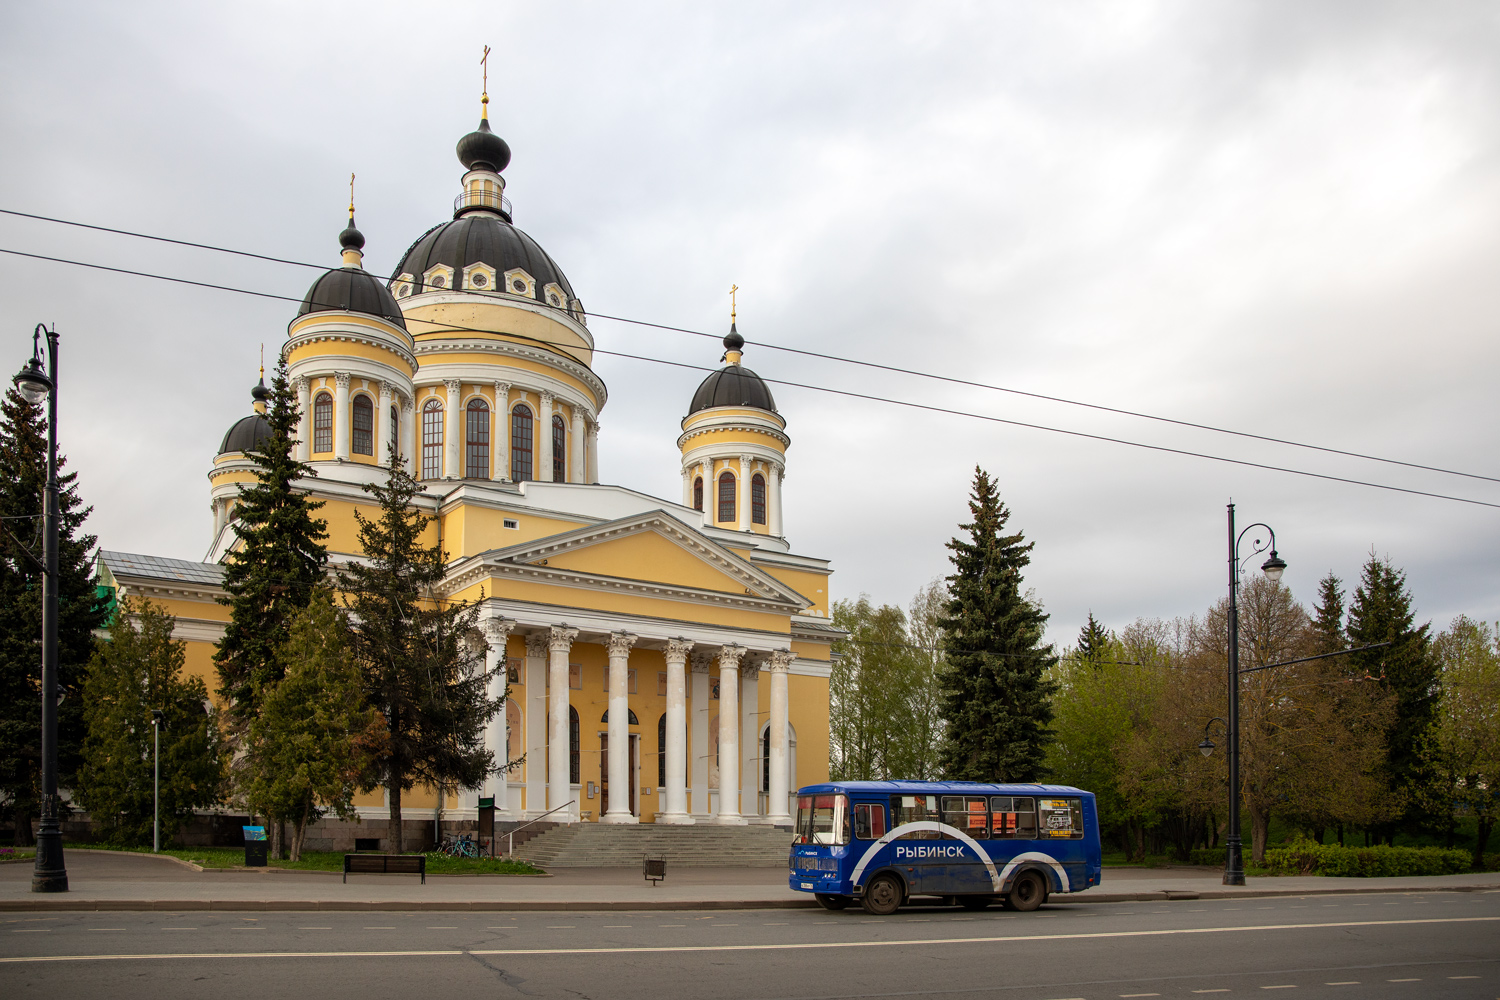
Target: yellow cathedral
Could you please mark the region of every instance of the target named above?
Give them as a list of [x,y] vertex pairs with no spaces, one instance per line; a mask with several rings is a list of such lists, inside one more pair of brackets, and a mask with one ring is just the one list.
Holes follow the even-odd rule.
[[[362,269],[363,236],[351,220],[341,235],[342,261],[309,288],[281,348],[298,395],[301,420],[297,457],[317,471],[303,485],[324,504],[331,564],[360,559],[354,513],[372,504],[362,485],[380,479],[390,444],[426,489],[417,499],[449,559],[440,598],[480,601],[490,667],[505,665],[511,695],[485,737],[498,762],[525,761],[479,788],[441,794],[422,787],[402,799],[408,821],[474,819],[481,796],[494,798],[498,819],[631,824],[789,824],[795,788],[828,779],[830,645],[841,633],[829,622],[829,561],[792,552],[783,527],[782,489],[789,438],[768,386],[741,362],[744,342],[731,322],[723,362],[686,402],[680,433],[682,496],[671,501],[598,480],[599,420],[609,393],[591,367],[594,343],[583,305],[555,260],[514,223],[503,174],[512,153],[484,117],[456,146],[464,172],[451,217],[415,239],[387,281]],[[263,384],[252,391],[254,411],[230,427],[209,472],[214,539],[204,562],[101,551],[99,577],[120,596],[148,597],[175,615],[189,670],[218,687],[212,658],[226,619],[219,562],[234,546],[235,499],[256,474],[248,453],[268,434]],[[388,818],[383,790],[357,799],[362,825]],[[344,850],[353,834],[319,837],[311,840]]]

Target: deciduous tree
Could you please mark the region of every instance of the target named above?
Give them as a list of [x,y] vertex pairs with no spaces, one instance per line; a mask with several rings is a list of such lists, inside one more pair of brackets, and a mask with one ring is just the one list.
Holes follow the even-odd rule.
[[1472,816],[1477,823],[1473,866],[1481,868],[1490,837],[1500,816],[1500,634],[1488,624],[1460,616],[1434,641],[1433,656],[1439,665],[1443,697],[1434,730],[1441,763],[1450,780],[1445,796],[1458,813]]

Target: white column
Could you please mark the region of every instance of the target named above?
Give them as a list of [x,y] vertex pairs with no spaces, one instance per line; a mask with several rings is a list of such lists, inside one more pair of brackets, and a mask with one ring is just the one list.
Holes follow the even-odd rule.
[[464,477],[463,456],[463,424],[460,409],[462,383],[457,379],[449,379],[445,381],[446,393],[445,434],[445,460],[444,477],[454,479],[460,479]]
[[691,709],[690,737],[688,749],[691,780],[691,814],[696,821],[706,821],[710,818],[709,763],[709,714],[711,705],[709,672],[712,658],[709,654],[696,654],[691,657]]
[[719,710],[719,810],[715,822],[721,825],[745,825],[740,811],[740,791],[739,690],[738,666],[746,651],[744,647],[734,644],[721,646],[719,653],[720,701]]
[[584,481],[586,461],[585,456],[586,422],[581,408],[575,405],[572,409],[572,433],[568,443],[569,449],[568,477],[571,482],[579,483]]
[[770,675],[770,753],[767,822],[774,825],[788,825],[792,822],[789,810],[788,735],[788,667],[796,655],[784,649],[772,652],[766,667]]
[[335,428],[335,459],[348,460],[351,454],[351,420],[350,395],[350,375],[346,373],[336,373],[335,410],[334,418]]
[[682,471],[683,487],[683,505],[687,507],[692,507],[692,496],[693,472],[692,467],[684,467]]
[[[549,729],[548,738],[549,752],[547,809],[553,809],[572,801],[570,774],[569,652],[579,630],[563,625],[551,626],[549,638],[549,674],[548,709]],[[562,822],[578,822],[577,807],[554,814],[552,818]]]
[[410,475],[416,475],[416,448],[417,432],[414,400],[408,396],[402,396],[402,418],[400,431],[403,469]]
[[778,537],[783,537],[781,485],[784,477],[784,467],[779,464],[771,463],[769,480],[767,484],[768,524],[768,530],[771,535]]
[[535,479],[544,482],[553,482],[552,407],[554,396],[549,392],[540,392],[539,422],[538,427],[540,435],[540,461],[535,473]]
[[311,413],[310,380],[305,377],[299,377],[296,382],[299,418],[297,429],[298,442],[296,448],[295,457],[298,462],[309,462],[311,457],[311,436],[312,432]]
[[748,819],[759,816],[759,796],[761,747],[758,704],[759,676],[759,662],[747,660],[741,666],[741,786],[741,814]]
[[393,398],[393,390],[390,382],[382,381],[379,386],[378,421],[379,434],[374,451],[377,462],[382,465],[387,465],[394,432],[391,417]]
[[586,445],[586,480],[590,483],[597,483],[599,479],[597,456],[598,433],[600,428],[598,421],[590,416]]
[[664,811],[657,814],[656,822],[675,825],[692,824],[694,819],[687,813],[687,742],[686,687],[685,664],[694,644],[684,637],[668,640],[665,652],[667,671],[665,764],[666,768],[666,785],[661,793],[665,796]]
[[504,769],[504,765],[509,763],[505,699],[507,683],[506,644],[515,623],[500,617],[492,617],[484,621],[484,632],[487,643],[485,662],[490,678],[488,692],[490,698],[501,702],[500,709],[486,727],[485,746],[492,754],[499,770],[486,777],[483,794],[495,797],[497,812],[507,816],[512,816],[508,792],[509,770]]
[[630,792],[630,746],[628,692],[628,658],[637,636],[624,632],[616,632],[609,635],[606,644],[608,655],[608,748],[607,771],[610,793],[608,812],[600,820],[605,823],[621,824],[638,822],[637,817],[631,813]]
[[492,479],[498,481],[508,481],[510,461],[510,410],[509,397],[510,387],[508,383],[496,381],[493,383],[495,400],[495,418],[493,440],[493,460]]
[[752,530],[751,513],[751,457],[747,455],[740,455],[739,460],[739,481],[737,485],[736,496],[738,515],[738,528],[742,531]]
[[544,633],[535,633],[526,637],[525,683],[526,691],[524,718],[526,763],[525,768],[526,792],[526,816],[533,818],[546,811],[547,705],[547,673],[548,636]]

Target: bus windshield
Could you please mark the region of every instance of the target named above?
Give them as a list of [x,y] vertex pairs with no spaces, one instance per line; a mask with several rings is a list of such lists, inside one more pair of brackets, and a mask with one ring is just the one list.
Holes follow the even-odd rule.
[[850,816],[847,797],[841,794],[798,795],[798,809],[795,827],[795,844],[840,845],[848,844],[850,839]]

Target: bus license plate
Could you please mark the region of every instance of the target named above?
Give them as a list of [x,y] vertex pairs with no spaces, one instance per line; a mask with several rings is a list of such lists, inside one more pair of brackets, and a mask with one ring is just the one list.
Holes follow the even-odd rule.
[[810,890],[814,888],[814,884],[809,882],[801,882],[801,888]]

